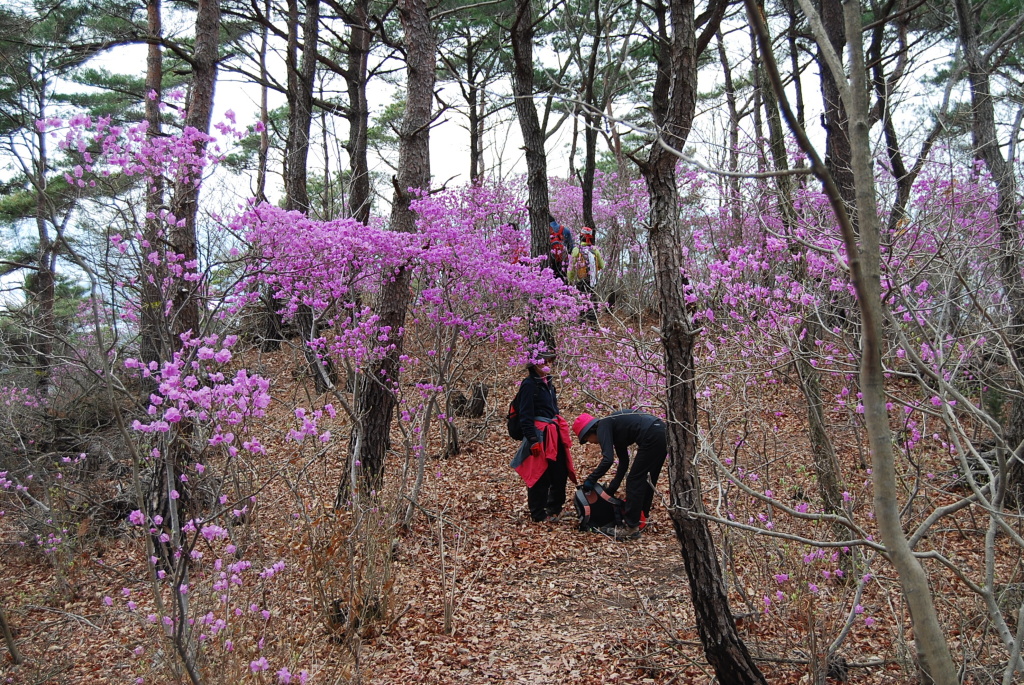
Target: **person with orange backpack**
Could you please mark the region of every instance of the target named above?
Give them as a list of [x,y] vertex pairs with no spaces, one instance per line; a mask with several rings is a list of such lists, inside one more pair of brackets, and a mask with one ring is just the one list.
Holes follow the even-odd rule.
[[594,229],[590,227],[581,227],[580,232],[580,244],[571,251],[569,265],[568,284],[574,284],[584,294],[588,301],[588,307],[581,316],[581,320],[585,319],[592,322],[597,323],[597,315],[595,301],[595,292],[598,271],[604,268],[605,262],[600,252],[594,244]]

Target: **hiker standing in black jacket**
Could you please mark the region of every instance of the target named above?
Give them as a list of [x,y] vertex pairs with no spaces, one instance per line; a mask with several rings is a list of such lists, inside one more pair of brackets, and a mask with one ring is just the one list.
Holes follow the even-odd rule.
[[546,365],[554,361],[554,353],[543,353],[542,358],[546,364],[542,368],[533,362],[527,366],[528,374],[519,387],[517,409],[524,439],[511,465],[522,477],[528,489],[528,505],[532,519],[537,522],[557,522],[566,500],[566,484],[568,479],[577,482],[571,458],[571,438],[567,422],[559,414],[556,391]]
[[[625,510],[622,524],[606,531],[618,540],[635,539],[640,536],[641,513],[649,514],[653,501],[654,489],[667,456],[666,427],[663,420],[650,414],[628,410],[619,410],[599,420],[588,414],[581,414],[572,426],[581,444],[590,443],[600,445],[602,460],[583,483],[584,490],[591,490],[608,471],[617,457],[618,465],[614,476],[605,489],[610,494],[614,494],[624,478],[626,482]],[[636,452],[631,467],[628,451],[629,445],[636,445]]]

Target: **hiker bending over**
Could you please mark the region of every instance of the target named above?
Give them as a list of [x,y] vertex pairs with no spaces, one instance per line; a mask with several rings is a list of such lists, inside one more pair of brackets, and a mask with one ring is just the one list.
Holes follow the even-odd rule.
[[543,365],[531,363],[527,365],[528,376],[522,381],[516,397],[519,419],[524,438],[511,465],[523,479],[528,489],[528,506],[534,522],[557,522],[566,500],[566,480],[577,481],[571,457],[571,439],[567,422],[559,414],[556,393],[548,367],[555,360],[555,353],[542,353]]
[[[666,428],[663,420],[652,415],[631,410],[620,410],[600,419],[584,413],[575,420],[573,428],[581,444],[590,443],[600,445],[602,460],[583,483],[584,491],[592,489],[609,470],[616,457],[618,465],[614,476],[605,489],[613,496],[625,478],[625,509],[622,523],[607,532],[619,540],[639,538],[641,513],[648,515],[653,502],[654,489],[667,455]],[[628,452],[629,445],[637,445],[631,467]]]

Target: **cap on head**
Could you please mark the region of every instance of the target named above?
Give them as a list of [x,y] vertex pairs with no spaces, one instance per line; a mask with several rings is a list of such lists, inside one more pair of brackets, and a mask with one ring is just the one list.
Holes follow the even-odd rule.
[[536,351],[532,353],[536,355],[535,359],[531,359],[526,362],[527,368],[544,364],[548,364],[558,357],[555,351],[542,350],[544,351]]
[[572,429],[577,436],[580,444],[584,444],[584,439],[595,427],[598,422],[598,419],[586,413],[581,413],[574,422]]

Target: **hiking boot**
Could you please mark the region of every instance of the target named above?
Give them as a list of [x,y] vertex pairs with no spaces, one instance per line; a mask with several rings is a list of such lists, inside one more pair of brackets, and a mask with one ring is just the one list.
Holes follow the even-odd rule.
[[641,538],[641,533],[638,526],[616,525],[615,526],[609,525],[601,529],[602,532],[618,541],[635,540]]
[[561,519],[561,514],[549,514],[542,522],[549,523],[553,523],[551,524],[559,523]]

